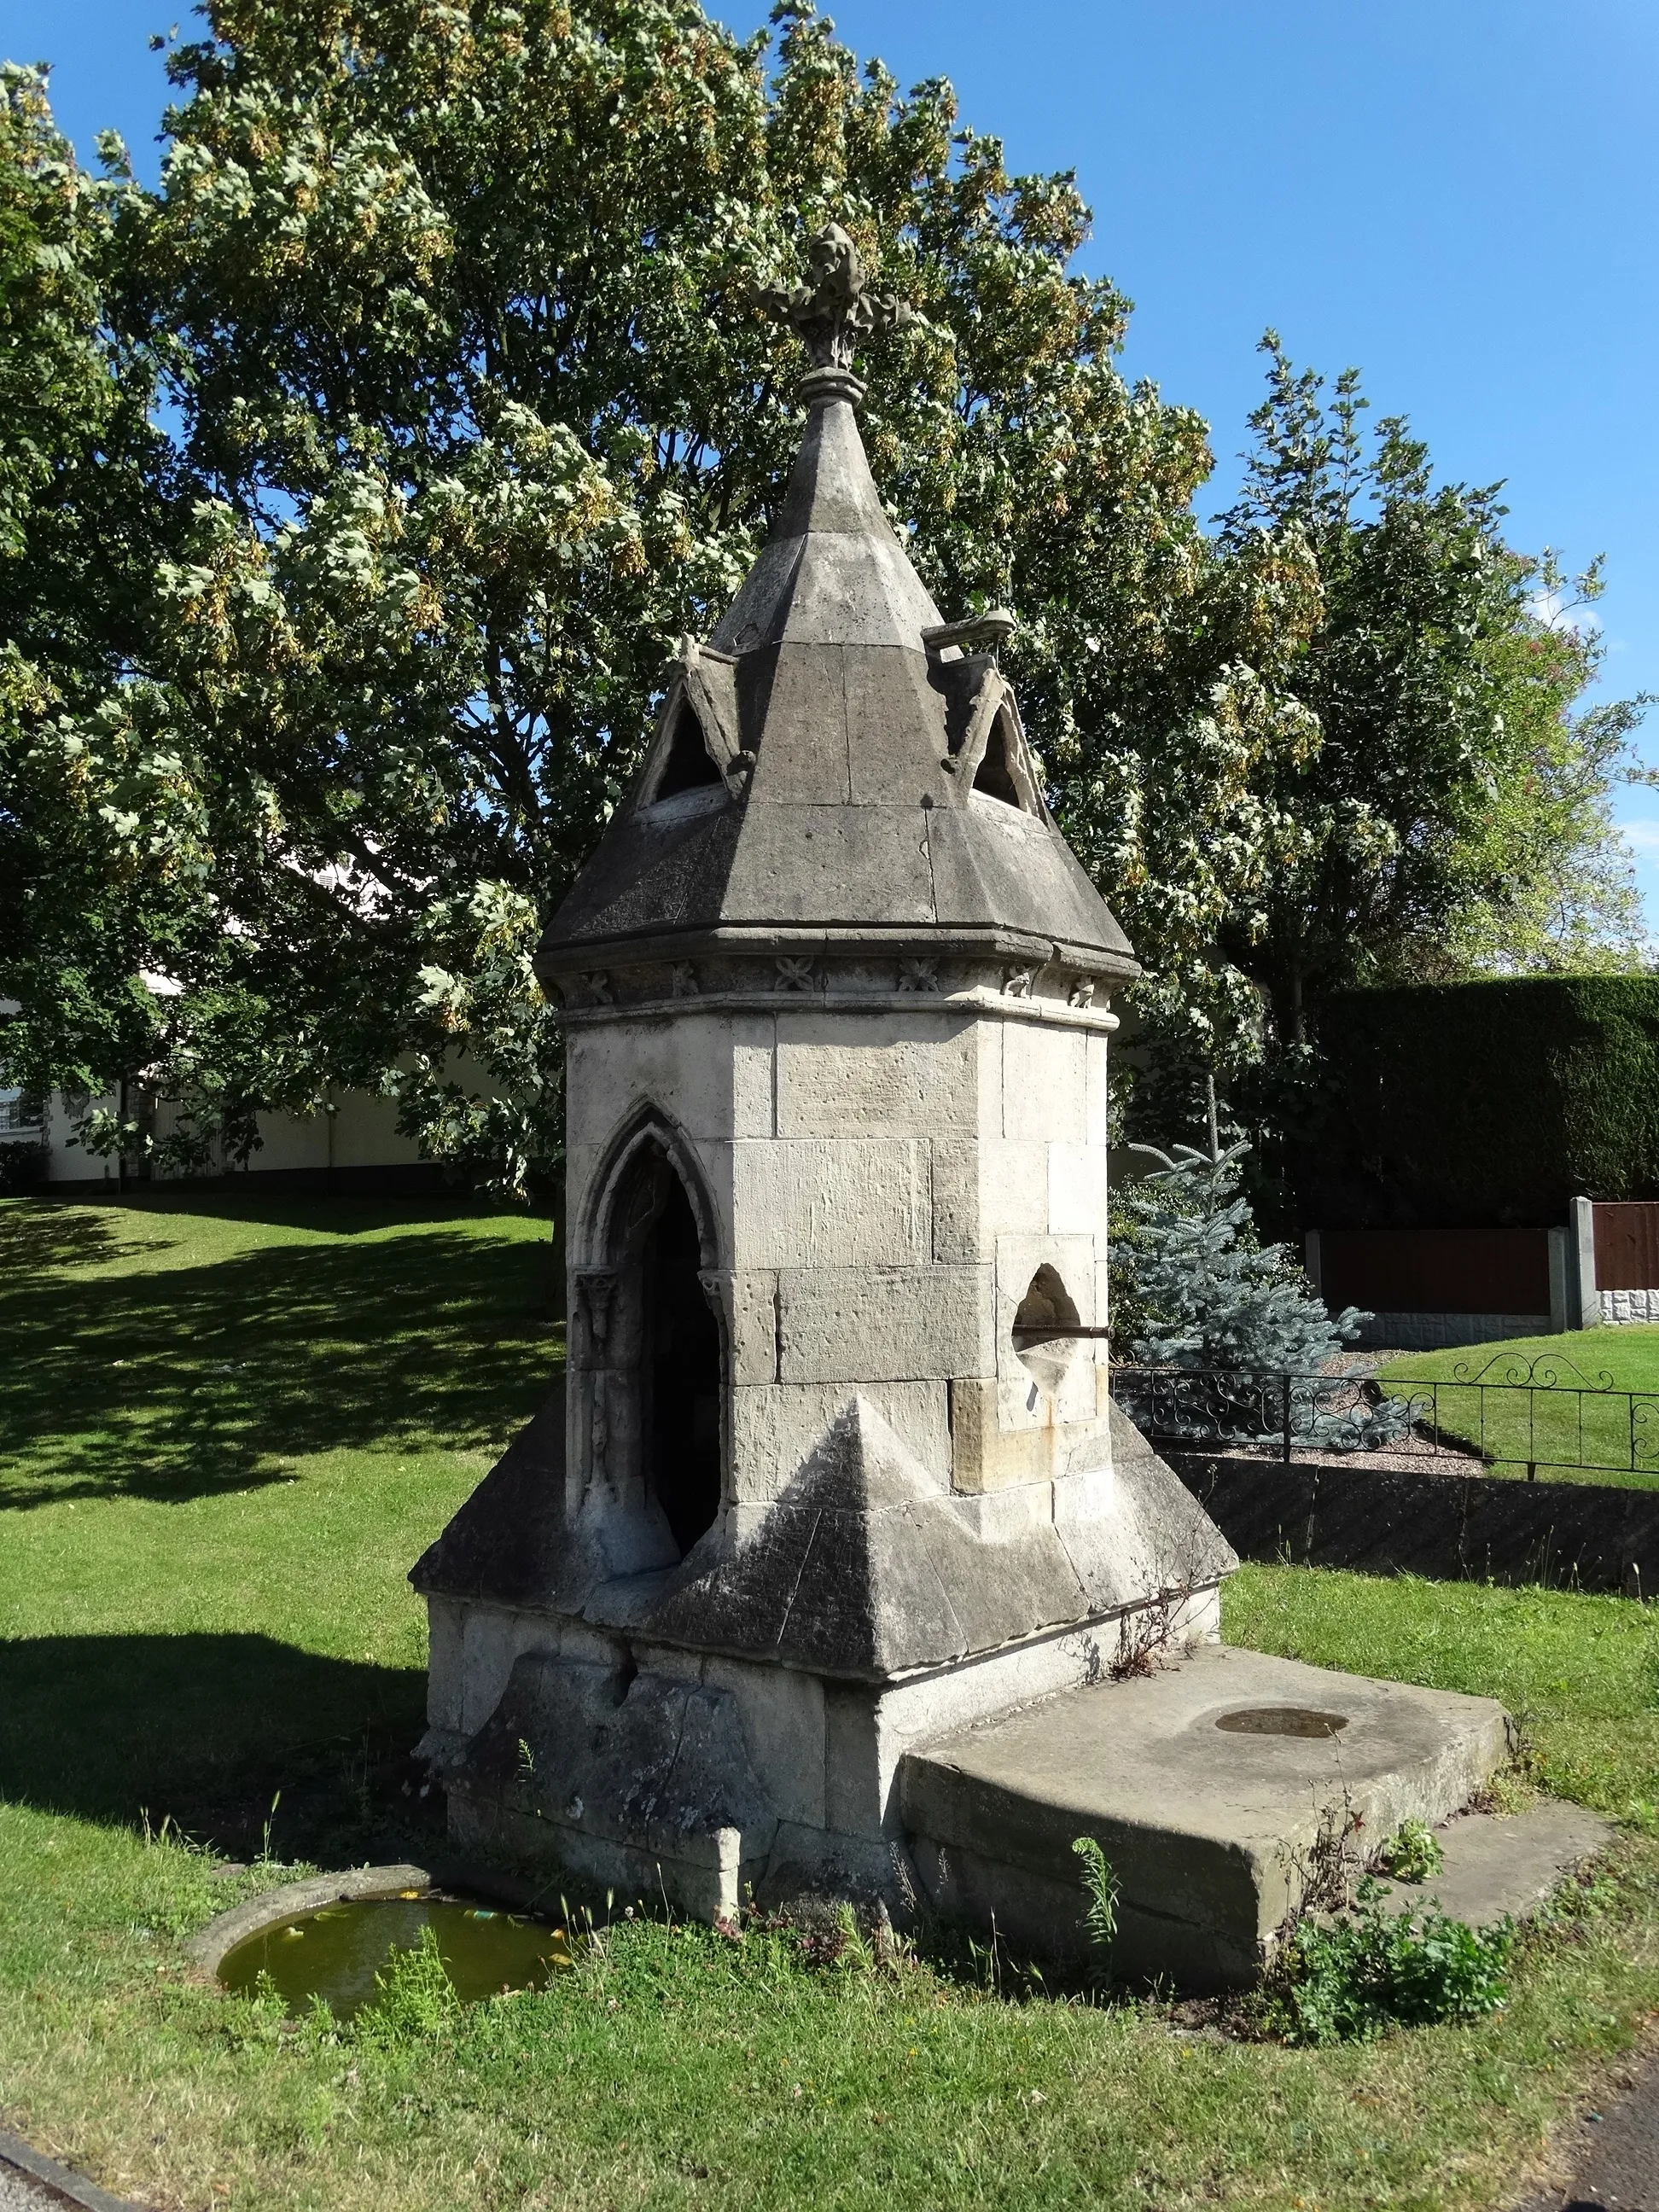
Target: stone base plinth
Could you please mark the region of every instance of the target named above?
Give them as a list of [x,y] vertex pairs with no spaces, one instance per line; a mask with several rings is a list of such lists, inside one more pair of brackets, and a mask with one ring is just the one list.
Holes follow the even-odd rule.
[[896,1780],[906,1754],[981,1721],[1103,1678],[1120,1650],[1148,1632],[1184,1649],[1218,1632],[1218,1591],[1211,1584],[1175,1604],[1139,1608],[881,1685],[837,1680],[769,1662],[695,1652],[598,1632],[586,1623],[470,1607],[467,1635],[497,1653],[505,1680],[473,1730],[433,1729],[422,1747],[448,1786],[451,1844],[457,1851],[655,1900],[708,1920],[734,1915],[750,1892],[765,1904],[813,1890],[907,1905],[916,1894]]
[[1259,1972],[1281,1924],[1303,1900],[1323,1855],[1343,1845],[1363,1853],[1413,1816],[1435,1825],[1468,1802],[1509,1754],[1510,1721],[1496,1702],[1340,1674],[1217,1644],[1144,1678],[1090,1686],[908,1754],[900,1769],[900,1813],[914,1866],[937,1908],[1000,1931],[1018,1948],[1079,1962],[1091,1955],[1076,1838],[1097,1839],[1120,1888],[1113,1971],[1127,1977],[1163,1976],[1196,1990],[1248,1984]]

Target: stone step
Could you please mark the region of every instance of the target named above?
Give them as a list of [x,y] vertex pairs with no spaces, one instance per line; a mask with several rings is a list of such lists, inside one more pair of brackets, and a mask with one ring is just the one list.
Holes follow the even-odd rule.
[[1338,1673],[1221,1644],[1201,1646],[1145,1677],[1091,1685],[950,1737],[904,1758],[898,1778],[902,1818],[919,1875],[940,1911],[1003,1933],[1018,1949],[1078,1963],[1091,1956],[1075,1838],[1088,1834],[1099,1842],[1120,1890],[1113,1970],[1124,1977],[1164,1977],[1194,1990],[1243,1985],[1256,1977],[1281,1923],[1313,1893],[1339,1853],[1368,1852],[1411,1816],[1437,1826],[1470,1802],[1509,1754],[1511,1723],[1497,1702]]
[[1606,1848],[1614,1832],[1613,1823],[1575,1804],[1545,1799],[1511,1816],[1476,1811],[1455,1816],[1435,1831],[1443,1850],[1443,1869],[1420,1884],[1382,1881],[1380,1905],[1388,1913],[1437,1904],[1447,1915],[1476,1928],[1491,1926],[1506,1917],[1523,1920],[1553,1895],[1566,1876]]

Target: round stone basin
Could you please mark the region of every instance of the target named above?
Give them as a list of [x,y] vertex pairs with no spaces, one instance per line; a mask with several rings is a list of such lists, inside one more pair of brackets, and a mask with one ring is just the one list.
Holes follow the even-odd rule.
[[1310,1739],[1332,1738],[1348,1725],[1346,1715],[1291,1706],[1258,1706],[1241,1709],[1221,1715],[1214,1723],[1218,1729],[1231,1734]]
[[217,1968],[221,1984],[232,1991],[252,1991],[261,1972],[267,1972],[291,2014],[301,2014],[320,1996],[340,2020],[349,2019],[375,1996],[375,1978],[394,1951],[419,1949],[425,1929],[432,1929],[448,1978],[460,1999],[467,2003],[509,1990],[543,1987],[554,1972],[574,1964],[566,1934],[550,1923],[453,1900],[408,1896],[337,1903],[295,1917],[251,1936],[228,1951]]

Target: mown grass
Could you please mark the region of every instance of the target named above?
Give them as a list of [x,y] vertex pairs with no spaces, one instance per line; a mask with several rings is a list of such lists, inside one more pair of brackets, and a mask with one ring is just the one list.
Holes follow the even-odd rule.
[[550,1363],[550,1276],[548,1224],[465,1204],[427,1206],[415,1219],[402,1207],[360,1200],[264,1200],[239,1193],[210,1200],[159,1197],[112,1204],[0,1201],[0,1324],[8,1365],[0,1414],[0,1504],[9,1507],[121,1498],[168,1504],[279,1484],[321,1453],[386,1455],[402,1446],[470,1449],[495,1444],[533,1405]]
[[176,2204],[368,2208],[695,2206],[881,2208],[1233,2205],[1419,2208],[1497,2203],[1574,2085],[1626,2043],[1656,1996],[1654,1870],[1639,1854],[1597,1900],[1528,1960],[1508,2011],[1472,2028],[1425,2030],[1373,2045],[1314,2053],[1182,2034],[1157,2006],[1008,2001],[920,1966],[890,1975],[805,1970],[784,1942],[641,1923],[554,1988],[474,2008],[431,2033],[380,2041],[293,2030],[271,2009],[188,1984],[177,1972],[170,1931],[208,1910],[207,1886],[183,1852],[132,1844],[65,1869],[77,1911],[39,1936],[26,1988],[15,1984],[3,2034],[9,2118],[138,2193]]
[[1375,1577],[1327,1570],[1254,1566],[1235,1577],[1225,1595],[1225,1633],[1230,1640],[1320,1665],[1500,1698],[1522,1726],[1527,1769],[1540,1788],[1596,1808],[1647,1834],[1659,1836],[1659,1616],[1653,1607],[1618,1597],[1399,1577]]
[[1659,1484],[1659,1327],[1634,1326],[1582,1331],[1405,1356],[1379,1370],[1378,1380],[1389,1395],[1419,1401],[1422,1419],[1450,1443],[1466,1446],[1489,1460],[1493,1476],[1589,1482],[1646,1489]]
[[272,1220],[177,1205],[72,1210],[21,1200],[1,1208],[0,1324],[24,1330],[28,1366],[9,1370],[1,1408],[7,1487],[0,1530],[0,2118],[115,2187],[155,2204],[419,2212],[463,2207],[1477,2207],[1499,2203],[1573,2094],[1659,2010],[1659,1847],[1648,1839],[1659,1782],[1656,1647],[1645,1609],[1626,1601],[1251,1568],[1230,1587],[1229,1634],[1316,1661],[1503,1694],[1525,1714],[1537,1776],[1631,1823],[1609,1875],[1528,1948],[1510,2007],[1486,2021],[1326,2052],[1191,2034],[1164,2004],[1062,2000],[933,1950],[892,1970],[809,1967],[787,1937],[626,1923],[571,1976],[402,2035],[324,2034],[188,1978],[180,1939],[273,1871],[216,1872],[216,1853],[254,1849],[277,1788],[273,1850],[329,1863],[434,1848],[402,1757],[419,1725],[422,1630],[404,1571],[544,1387],[558,1344],[545,1325],[544,1230],[509,1218],[289,1212]]
[[6,1638],[0,1712],[0,1784],[6,1795],[103,1820],[174,1819],[240,1852],[258,1836],[271,1795],[287,1786],[282,1830],[293,1849],[325,1849],[328,1822],[356,1820],[367,1769],[406,1751],[420,1730],[424,1621],[402,1577],[501,1445],[542,1399],[562,1349],[550,1313],[547,1224],[468,1206],[431,1206],[419,1217],[366,1201],[264,1200],[240,1194],[209,1202],[156,1198],[122,1205],[0,1202],[0,1634]]

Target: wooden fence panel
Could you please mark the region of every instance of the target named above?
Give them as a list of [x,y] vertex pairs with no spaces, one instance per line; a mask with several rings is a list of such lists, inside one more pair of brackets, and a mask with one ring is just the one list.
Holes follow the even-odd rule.
[[1593,1210],[1595,1280],[1598,1290],[1659,1290],[1659,1201],[1633,1202],[1595,1203]]
[[1334,1310],[1350,1304],[1376,1312],[1543,1316],[1551,1311],[1547,1231],[1540,1228],[1469,1228],[1431,1230],[1325,1230],[1320,1235],[1320,1265],[1322,1296]]

